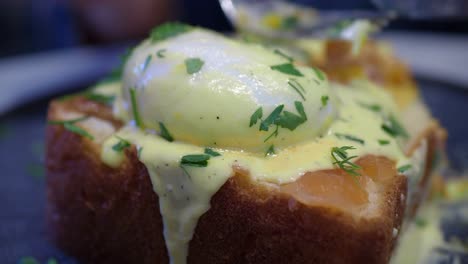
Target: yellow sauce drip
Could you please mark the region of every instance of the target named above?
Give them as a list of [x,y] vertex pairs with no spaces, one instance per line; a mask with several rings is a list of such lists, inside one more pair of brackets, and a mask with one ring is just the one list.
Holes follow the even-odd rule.
[[[222,80],[218,72],[206,72],[202,80],[196,80],[189,76],[182,76],[178,69],[174,72],[167,72],[161,81],[155,83],[170,85],[171,76],[176,79],[172,84],[194,90],[188,95],[176,98],[185,98],[184,107],[177,116],[172,108],[181,102],[165,102],[163,110],[157,110],[161,105],[151,105],[151,101],[140,101],[144,108],[164,114],[168,112],[173,116],[173,120],[153,120],[167,122],[169,130],[175,138],[174,142],[167,141],[159,135],[160,131],[157,126],[151,125],[145,130],[136,127],[131,123],[118,131],[103,144],[102,161],[112,167],[117,167],[123,158],[122,154],[116,153],[112,149],[119,137],[132,143],[140,150],[139,159],[146,167],[150,175],[154,190],[158,196],[164,225],[164,235],[171,263],[176,264],[186,263],[188,247],[199,218],[210,208],[210,199],[233,174],[233,166],[237,166],[249,171],[253,180],[262,183],[283,184],[293,182],[307,172],[335,168],[330,153],[332,147],[355,146],[349,153],[358,157],[370,154],[384,156],[397,161],[398,166],[409,164],[411,160],[403,154],[401,145],[405,143],[388,135],[381,127],[384,121],[384,115],[392,114],[397,116],[397,111],[390,95],[380,88],[367,81],[357,81],[348,87],[324,82],[308,87],[320,93],[309,93],[307,100],[316,101],[305,106],[311,120],[321,120],[320,128],[309,125],[313,136],[301,136],[300,140],[294,139],[294,134],[307,135],[307,130],[290,131],[283,128],[279,128],[279,135],[272,142],[279,143],[284,135],[290,135],[287,144],[278,144],[273,155],[265,156],[249,138],[245,139],[247,143],[254,147],[249,150],[231,147],[237,143],[230,142],[228,138],[218,138],[226,147],[216,147],[209,143],[203,144],[194,144],[195,141],[205,143],[205,136],[190,138],[191,127],[185,127],[183,132],[177,124],[188,115],[205,111],[206,102],[210,102],[210,93],[202,88],[212,85],[208,79]],[[258,127],[249,128],[249,118],[258,105],[252,106],[248,98],[245,105],[232,105],[232,92],[228,85],[236,85],[237,80],[216,85],[225,85],[227,88],[213,90],[221,103],[218,108],[231,109],[227,112],[234,116],[235,124],[244,135],[252,134],[253,139],[263,141],[266,133],[258,131]],[[152,83],[151,76],[143,73],[144,79],[124,78],[123,96],[119,90],[114,90],[118,98],[113,110],[118,117],[129,120],[124,110],[129,108],[126,98],[129,87],[140,81],[145,82],[147,86],[140,89],[147,92],[148,100],[171,93],[170,89],[160,95],[155,90],[149,91]],[[221,156],[211,157],[206,167],[181,166],[181,158],[186,155],[195,154],[203,154],[206,146],[212,146]],[[285,80],[275,72],[262,69],[252,74],[271,75],[275,82]],[[382,108],[380,112],[370,111],[361,104],[379,104]],[[219,126],[218,120],[213,118],[205,121],[204,126],[210,128]],[[320,97],[325,93],[330,96],[330,105],[325,106],[320,103]],[[145,58],[140,54],[136,54],[127,71],[135,71],[136,57]],[[365,142],[352,141],[336,134],[356,136]],[[290,96],[297,95],[280,89],[277,94],[272,92],[271,96],[286,94]],[[145,113],[146,124],[151,118],[151,111]],[[388,140],[389,144],[381,145],[378,140]],[[147,52],[146,42],[140,50]],[[262,150],[268,144],[261,142]],[[196,88],[201,91],[201,95],[195,93]],[[167,55],[171,46],[164,42],[168,50]],[[217,41],[222,37],[216,36],[213,41]],[[179,140],[177,135],[182,135],[183,141]],[[159,102],[163,102],[165,98],[158,98]],[[323,114],[330,110],[334,114]],[[230,129],[229,123],[224,129]],[[259,47],[252,47],[257,52]]]

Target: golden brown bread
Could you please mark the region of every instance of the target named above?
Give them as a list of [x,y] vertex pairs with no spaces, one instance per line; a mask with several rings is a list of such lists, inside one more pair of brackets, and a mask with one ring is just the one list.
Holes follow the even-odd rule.
[[[51,103],[48,115],[48,120],[61,120],[70,115],[93,116],[95,120],[82,126],[97,138],[94,142],[64,129],[62,126],[47,126],[47,192],[48,200],[47,215],[50,234],[57,245],[70,254],[87,263],[169,263],[162,232],[163,228],[157,196],[154,192],[146,168],[138,159],[134,148],[125,150],[126,160],[115,170],[100,162],[100,141],[123,124],[113,118],[110,108],[87,100],[80,96],[67,101]],[[405,208],[407,182],[405,177],[397,175],[385,183],[379,196],[378,212],[372,217],[360,217],[336,208],[314,205],[306,205],[270,186],[253,182],[246,172],[237,169],[234,174],[211,199],[211,209],[201,217],[189,247],[188,263],[385,263],[389,260],[401,226]],[[432,160],[432,152],[426,158]]]

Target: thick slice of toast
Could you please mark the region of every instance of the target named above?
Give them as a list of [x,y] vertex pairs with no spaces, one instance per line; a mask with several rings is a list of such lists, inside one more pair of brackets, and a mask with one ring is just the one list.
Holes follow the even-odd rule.
[[[406,204],[407,180],[404,176],[398,175],[380,183],[379,191],[370,195],[370,212],[362,215],[330,206],[306,204],[273,186],[253,181],[245,170],[234,169],[232,176],[211,199],[211,209],[201,217],[189,246],[188,263],[385,263],[389,261],[401,227]],[[130,148],[125,151],[126,158],[117,169],[110,168],[100,161],[101,142],[123,125],[112,117],[112,110],[108,107],[79,96],[66,101],[55,101],[50,104],[48,120],[65,120],[82,116],[90,116],[87,120],[77,124],[94,136],[94,141],[66,130],[63,126],[51,125],[47,127],[47,220],[51,237],[59,247],[85,263],[169,263],[163,235],[163,226],[159,209],[158,198],[154,191],[146,168],[138,159],[136,148]],[[432,161],[433,151],[431,146],[425,160]],[[433,133],[427,136],[429,146],[434,145]],[[429,165],[424,174],[428,175],[431,170]]]

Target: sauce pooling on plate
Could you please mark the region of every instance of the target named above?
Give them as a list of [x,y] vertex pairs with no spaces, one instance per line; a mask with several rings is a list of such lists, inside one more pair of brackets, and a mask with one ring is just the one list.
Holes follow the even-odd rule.
[[102,152],[102,160],[111,167],[118,167],[124,153],[114,147],[123,142],[137,146],[139,159],[146,167],[150,175],[154,190],[158,195],[164,227],[164,234],[171,263],[186,263],[188,246],[200,216],[210,208],[210,199],[234,173],[233,168],[243,168],[255,182],[282,185],[294,182],[307,173],[326,169],[342,169],[348,177],[359,177],[359,168],[353,161],[366,155],[384,156],[395,161],[405,174],[410,174],[419,168],[411,168],[412,160],[404,155],[401,146],[405,141],[406,133],[398,121],[397,111],[390,96],[383,90],[364,80],[345,86],[329,83],[324,73],[315,68],[298,65],[284,52],[234,40],[208,30],[174,25],[172,29],[166,25],[153,32],[152,36],[134,49],[125,66],[122,83],[106,87],[114,87],[117,98],[114,108],[114,113],[128,124],[105,141]]

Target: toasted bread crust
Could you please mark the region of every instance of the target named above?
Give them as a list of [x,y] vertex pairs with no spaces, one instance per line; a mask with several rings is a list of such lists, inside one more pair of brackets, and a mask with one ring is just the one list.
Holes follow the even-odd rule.
[[[371,219],[355,218],[350,214],[334,208],[303,205],[290,196],[268,186],[254,182],[245,172],[237,171],[211,199],[211,209],[200,218],[189,248],[188,263],[369,263],[388,263],[397,237],[395,233],[400,229],[405,207],[406,177],[396,176],[385,188],[383,200],[385,204],[380,210],[379,216]],[[126,149],[126,160],[116,169],[109,168],[100,161],[100,146],[88,139],[72,133],[59,126],[47,126],[47,220],[51,238],[68,253],[87,263],[169,263],[162,232],[163,228],[157,196],[154,191],[146,168],[137,158],[135,149]],[[74,110],[92,116],[79,97],[68,102],[52,102],[49,111],[49,119],[58,119],[58,112]],[[117,128],[121,124],[105,113],[110,113],[110,108],[91,102],[85,102],[100,113],[98,117],[107,120]]]

